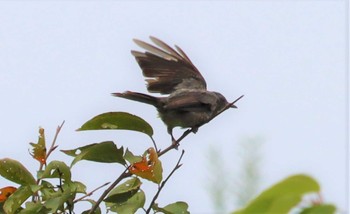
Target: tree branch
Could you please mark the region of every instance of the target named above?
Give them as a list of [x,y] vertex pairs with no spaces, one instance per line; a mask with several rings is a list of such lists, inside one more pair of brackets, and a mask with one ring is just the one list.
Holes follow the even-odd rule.
[[178,148],[180,142],[188,135],[192,132],[193,132],[193,129],[191,128],[189,129],[187,129],[176,141],[166,148],[165,149],[158,152],[158,157],[162,156],[163,155],[169,151],[173,149]]
[[127,172],[129,168],[128,166],[119,177],[107,188],[99,198],[95,205],[92,207],[88,214],[93,214],[95,210],[99,207],[99,205],[112,189],[122,180],[132,175],[131,174],[130,172]]
[[174,173],[174,172],[182,166],[182,164],[180,164],[180,163],[185,151],[183,149],[182,152],[176,165],[174,168],[167,177],[161,184],[159,187],[157,192],[153,198],[150,204],[148,209],[146,210],[146,214],[149,214],[151,210],[153,205],[158,197],[161,191],[165,185],[166,183],[169,179]]
[[60,126],[57,127],[55,135],[52,143],[50,149],[49,149],[47,154],[46,157],[46,161],[50,155],[57,147],[55,144],[56,144],[56,141],[59,134],[65,122],[66,121],[63,121]]

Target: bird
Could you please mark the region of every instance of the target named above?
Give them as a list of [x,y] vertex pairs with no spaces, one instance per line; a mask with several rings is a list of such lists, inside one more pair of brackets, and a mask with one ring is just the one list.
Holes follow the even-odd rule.
[[228,108],[238,108],[235,104],[243,95],[230,104],[223,95],[217,92],[207,90],[207,83],[199,71],[182,49],[175,44],[175,49],[156,37],[150,36],[150,40],[155,44],[153,45],[137,39],[132,39],[136,44],[146,50],[143,52],[132,50],[131,53],[135,58],[144,75],[148,92],[153,93],[157,93],[168,96],[154,96],[142,93],[130,91],[112,93],[112,95],[118,97],[140,102],[154,106],[157,110],[161,119],[167,127],[167,131],[170,135],[174,145],[177,142],[172,134],[175,127],[190,128],[192,132],[196,133],[199,127],[208,122]]

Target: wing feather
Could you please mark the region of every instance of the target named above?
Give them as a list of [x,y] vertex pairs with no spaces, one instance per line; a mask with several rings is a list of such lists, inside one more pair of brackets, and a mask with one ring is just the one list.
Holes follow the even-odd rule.
[[183,59],[181,58],[183,57],[172,48],[164,42],[152,36],[150,36],[151,41],[157,45],[165,50],[173,56],[177,58],[179,60]]
[[132,40],[138,45],[146,50],[147,50],[156,55],[163,57],[168,60],[177,60],[177,58],[170,54],[154,46],[140,40],[136,39]]
[[165,94],[169,94],[179,89],[206,89],[206,84],[205,80],[182,49],[175,45],[176,50],[171,47],[162,41],[154,37],[150,37],[152,42],[159,47],[147,43],[140,40],[135,39],[133,41],[147,52],[131,51],[132,54],[136,59],[143,72],[143,74],[146,78],[148,92],[151,92]]

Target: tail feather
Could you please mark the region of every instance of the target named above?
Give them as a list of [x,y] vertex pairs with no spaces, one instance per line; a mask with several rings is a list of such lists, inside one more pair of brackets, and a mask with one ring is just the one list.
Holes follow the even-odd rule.
[[157,107],[159,102],[158,103],[158,98],[153,96],[147,95],[142,93],[127,91],[126,92],[120,93],[112,93],[112,96],[120,97],[123,98],[140,102],[152,105],[156,107]]

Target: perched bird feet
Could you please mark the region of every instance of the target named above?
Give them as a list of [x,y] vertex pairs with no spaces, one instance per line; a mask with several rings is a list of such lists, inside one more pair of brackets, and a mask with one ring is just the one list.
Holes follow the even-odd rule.
[[177,150],[179,146],[179,144],[177,140],[172,136],[174,135],[171,135],[172,140],[172,144],[175,149]]
[[191,133],[192,131],[195,135],[196,134],[199,128],[197,127],[192,127],[191,129]]

